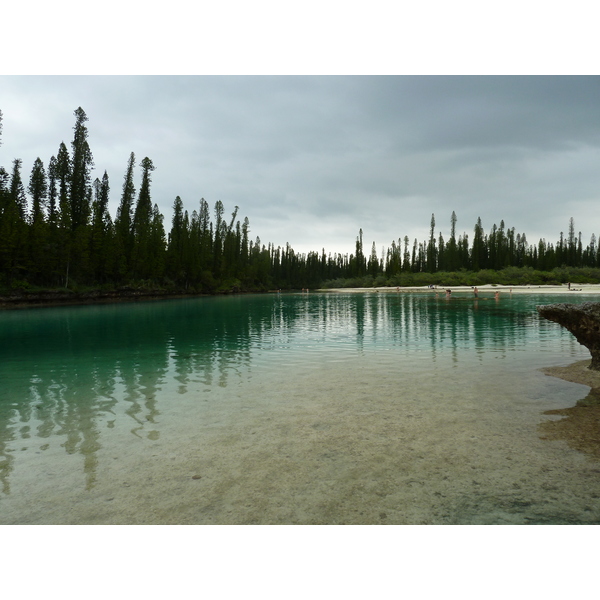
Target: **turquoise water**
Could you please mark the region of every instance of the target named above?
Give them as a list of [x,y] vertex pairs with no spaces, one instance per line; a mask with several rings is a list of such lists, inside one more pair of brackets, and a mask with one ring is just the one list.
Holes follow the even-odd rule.
[[[573,406],[587,395],[589,388],[543,375],[538,369],[587,359],[589,355],[565,329],[539,318],[534,306],[564,300],[564,296],[503,294],[500,300],[457,295],[450,300],[430,294],[365,292],[255,295],[0,311],[0,523],[600,523],[600,464],[565,441],[549,441],[539,434],[542,423],[558,419],[543,412]],[[568,296],[572,303],[596,298]]]

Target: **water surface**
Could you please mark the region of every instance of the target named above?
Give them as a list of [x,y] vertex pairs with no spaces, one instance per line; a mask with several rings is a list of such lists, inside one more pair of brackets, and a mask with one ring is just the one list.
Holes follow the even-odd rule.
[[[589,354],[566,330],[537,316],[535,305],[564,300],[564,296],[502,294],[500,301],[457,294],[449,301],[433,294],[369,293],[356,294],[324,293],[254,295],[5,311],[0,314],[0,523],[600,523],[600,463],[565,436],[547,434],[570,418],[544,412],[573,407],[588,396],[589,388],[544,375],[539,369],[589,358]],[[581,302],[598,298],[577,295],[568,301]]]

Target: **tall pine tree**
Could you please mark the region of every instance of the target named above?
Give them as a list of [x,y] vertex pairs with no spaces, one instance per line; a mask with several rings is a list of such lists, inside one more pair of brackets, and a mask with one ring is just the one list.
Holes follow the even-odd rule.
[[80,107],[74,111],[76,119],[72,144],[72,151],[70,191],[70,201],[72,225],[73,230],[88,223],[89,215],[89,196],[90,172],[93,166],[93,157],[87,140],[88,136],[88,131],[85,124],[88,120],[84,110]]
[[147,156],[139,163],[142,168],[142,182],[134,213],[133,222],[133,234],[134,242],[132,262],[132,275],[134,279],[138,278],[145,279],[151,277],[151,269],[148,261],[150,256],[151,225],[153,214],[153,208],[150,194],[151,174],[155,168],[151,160]]

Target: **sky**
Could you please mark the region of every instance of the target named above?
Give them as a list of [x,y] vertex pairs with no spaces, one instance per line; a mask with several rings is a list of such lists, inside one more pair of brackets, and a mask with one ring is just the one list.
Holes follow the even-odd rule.
[[[572,218],[586,245],[592,233],[600,236],[600,77],[592,76],[92,76],[0,76],[0,109],[4,113],[0,164],[10,171],[14,157],[23,159],[22,178],[27,181],[37,156],[47,165],[63,140],[71,148],[75,109],[81,105],[88,117],[89,142],[94,158],[93,178],[109,173],[111,216],[115,217],[130,152],[135,152],[137,163],[149,156],[155,165],[150,195],[165,217],[165,230],[170,229],[173,200],[179,195],[190,215],[203,197],[211,207],[221,199],[228,217],[239,206],[238,219],[249,218],[251,238],[283,247],[288,243],[297,252],[353,253],[360,228],[366,253],[374,241],[378,252],[400,238],[427,240],[433,214],[436,234],[449,239],[451,212],[457,213],[457,234],[471,234],[479,216],[486,232],[502,221],[535,244],[542,237],[554,243]],[[141,167],[136,168],[136,187],[141,186]]]

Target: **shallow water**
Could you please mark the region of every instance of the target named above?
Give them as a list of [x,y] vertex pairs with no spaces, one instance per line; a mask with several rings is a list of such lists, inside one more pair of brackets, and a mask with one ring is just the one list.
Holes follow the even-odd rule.
[[[565,423],[571,418],[544,412],[572,407],[586,398],[590,388],[546,376],[539,369],[589,358],[589,354],[566,330],[537,316],[535,305],[563,301],[564,297],[503,294],[499,300],[457,294],[449,301],[433,294],[368,293],[360,294],[276,294],[5,311],[0,313],[0,523],[316,523],[392,524],[449,523],[600,523],[600,465],[595,454],[582,451]],[[569,301],[584,302],[598,297],[578,296]]]

